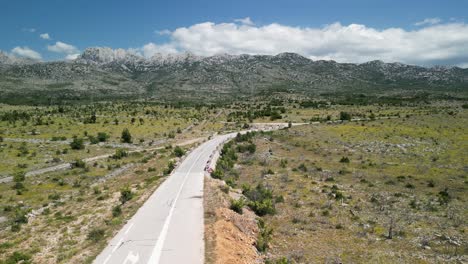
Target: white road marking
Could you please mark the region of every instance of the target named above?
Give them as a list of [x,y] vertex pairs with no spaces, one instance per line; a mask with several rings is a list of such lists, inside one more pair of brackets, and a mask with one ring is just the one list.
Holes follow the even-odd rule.
[[111,253],[112,254],[113,253],[119,248],[123,241],[123,236],[114,247]]
[[103,263],[104,264],[106,264],[109,260],[111,258],[111,254],[110,253]]
[[[104,264],[106,264],[109,260],[114,252],[120,247],[123,242],[124,237],[122,237],[114,247],[110,254],[108,256],[103,263]],[[127,229],[124,234],[125,235],[129,232],[132,227],[133,227],[134,223],[131,223]]]
[[158,264],[160,259],[164,242],[166,238],[169,226],[175,206],[183,188],[190,172],[204,152],[203,150],[198,156],[196,160],[193,163],[184,177],[184,179],[179,189],[173,202],[168,215],[165,220],[164,225],[159,236],[156,244],[151,254],[151,256],[148,262],[146,263],[151,264]]
[[133,227],[134,223],[131,223],[129,227],[127,229],[124,234],[125,235],[129,232],[132,227]]
[[123,263],[123,264],[127,264],[127,262],[131,264],[135,264],[139,261],[139,257],[140,258],[138,253],[137,252],[135,256],[133,253],[133,251],[130,251]]

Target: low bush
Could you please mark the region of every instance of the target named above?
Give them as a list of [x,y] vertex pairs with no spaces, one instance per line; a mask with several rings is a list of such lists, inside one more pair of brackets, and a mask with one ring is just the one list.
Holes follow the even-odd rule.
[[79,159],[75,160],[72,164],[72,168],[86,168],[86,163],[82,160]]
[[110,136],[106,133],[104,132],[98,132],[97,137],[97,138],[99,142],[103,142],[107,141]]
[[74,137],[72,142],[70,144],[70,148],[76,150],[80,150],[85,148],[83,139],[82,138]]
[[168,164],[167,168],[163,171],[163,174],[167,176],[167,175],[171,174],[175,167],[175,163],[172,161],[171,160]]
[[242,210],[245,204],[245,203],[244,199],[241,198],[237,200],[232,199],[231,202],[230,209],[240,214],[242,214],[243,211]]
[[350,161],[351,160],[347,157],[343,157],[340,159],[340,163],[349,163]]
[[94,228],[89,231],[87,235],[87,239],[93,241],[93,242],[97,242],[103,239],[103,238],[105,234],[105,230],[103,229],[98,228]]
[[3,262],[1,263],[8,264],[14,264],[18,263],[27,264],[32,263],[31,260],[31,255],[29,254],[18,251],[16,251],[11,255]]
[[122,210],[120,205],[117,205],[112,208],[112,213],[113,217],[117,217],[121,215],[122,214]]
[[273,214],[276,212],[275,205],[273,201],[273,194],[271,190],[265,187],[261,184],[258,184],[253,190],[250,186],[244,185],[243,188],[243,194],[250,200],[248,205],[257,215],[262,216],[268,214]]
[[134,195],[130,188],[128,186],[123,188],[122,188],[120,192],[121,192],[120,200],[122,204],[124,204],[133,198]]
[[269,245],[273,231],[270,227],[269,228],[263,220],[264,219],[259,219],[258,222],[259,232],[256,243],[256,247],[259,252],[266,252],[266,251],[269,247]]
[[185,152],[180,146],[176,146],[173,151],[173,154],[177,157],[182,157],[185,153]]
[[112,158],[115,159],[121,159],[128,156],[128,152],[126,150],[122,149],[117,149],[117,150],[113,156],[112,154]]

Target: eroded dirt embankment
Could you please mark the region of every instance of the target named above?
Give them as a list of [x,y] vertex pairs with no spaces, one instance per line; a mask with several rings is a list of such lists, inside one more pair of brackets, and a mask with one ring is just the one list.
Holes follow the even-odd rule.
[[205,177],[204,197],[205,219],[205,263],[214,264],[222,264],[226,263],[235,264],[242,264],[263,263],[263,259],[255,247],[255,243],[258,231],[256,216],[253,212],[245,208],[243,210],[243,214],[239,214],[229,209],[230,199],[235,198],[239,198],[239,194],[230,190],[223,181],[217,180],[210,177]]

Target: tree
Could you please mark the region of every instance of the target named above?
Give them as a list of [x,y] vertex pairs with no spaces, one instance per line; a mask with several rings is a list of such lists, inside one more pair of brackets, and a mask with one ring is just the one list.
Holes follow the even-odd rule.
[[14,182],[13,189],[20,190],[24,189],[24,185],[23,183],[25,179],[25,174],[22,172],[18,172],[14,174],[13,179]]
[[82,138],[74,137],[72,142],[70,144],[71,149],[80,150],[80,149],[84,149],[84,143]]
[[343,157],[340,159],[340,163],[349,163],[350,161],[351,160],[347,157]]
[[85,120],[85,123],[89,123],[93,124],[96,123],[97,120],[95,112],[91,113],[93,114],[87,119],[89,120]]
[[106,140],[110,137],[109,136],[107,133],[103,132],[99,132],[98,131],[97,138],[99,142],[103,142],[108,141]]
[[173,152],[176,157],[182,157],[185,153],[185,151],[179,146],[177,146],[175,147]]
[[340,117],[339,119],[343,121],[350,121],[351,119],[351,114],[347,112],[340,112]]
[[132,137],[128,129],[126,127],[122,132],[121,137],[121,141],[124,143],[132,143]]
[[116,153],[113,155],[112,156],[113,159],[121,159],[128,156],[128,152],[123,149],[117,149]]
[[129,187],[128,186],[122,189],[121,188],[121,193],[120,200],[122,204],[126,204],[125,203],[133,198],[133,193]]

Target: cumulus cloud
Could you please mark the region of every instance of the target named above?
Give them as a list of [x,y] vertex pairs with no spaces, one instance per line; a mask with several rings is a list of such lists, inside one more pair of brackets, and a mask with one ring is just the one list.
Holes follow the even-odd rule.
[[58,53],[69,54],[75,54],[79,52],[77,48],[75,46],[65,43],[58,41],[53,45],[48,45],[47,48],[50,51]]
[[11,52],[14,54],[19,56],[36,60],[41,60],[42,58],[41,54],[25,46],[23,47],[18,46],[18,47],[13,48]]
[[391,62],[395,61],[413,64],[448,64],[455,65],[468,62],[468,25],[464,23],[449,23],[424,26],[415,30],[407,30],[400,28],[377,29],[359,24],[343,25],[339,23],[335,23],[321,27],[297,27],[287,26],[275,23],[261,26],[247,25],[243,23],[219,23],[205,22],[186,27],[177,28],[170,33],[170,41],[163,44],[148,43],[141,49],[144,56],[149,57],[159,52],[166,53],[189,51],[199,55],[206,56],[223,53],[236,54],[268,54],[273,55],[283,52],[295,52],[315,60],[323,59],[358,63],[376,59]]
[[159,45],[152,43],[148,43],[141,48],[133,51],[144,56],[149,58],[156,54],[160,53],[164,54],[171,53],[178,53],[178,51],[176,47],[172,44],[165,44]]
[[244,18],[236,19],[233,21],[246,25],[251,26],[255,25],[253,21],[252,21],[250,17],[246,17]]
[[48,33],[44,33],[39,35],[41,39],[50,40],[51,38],[49,34]]
[[74,53],[76,54],[68,54],[65,58],[65,60],[73,60],[77,59],[80,54],[78,53]]
[[439,18],[435,17],[436,18],[427,18],[421,21],[416,22],[414,25],[416,26],[433,25],[441,23],[443,21]]

